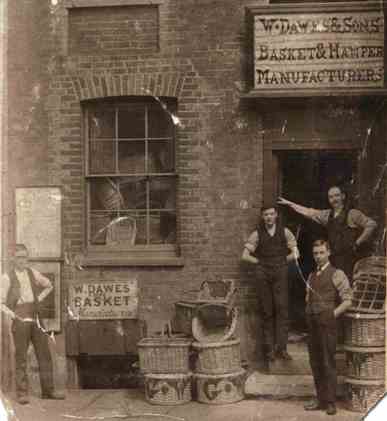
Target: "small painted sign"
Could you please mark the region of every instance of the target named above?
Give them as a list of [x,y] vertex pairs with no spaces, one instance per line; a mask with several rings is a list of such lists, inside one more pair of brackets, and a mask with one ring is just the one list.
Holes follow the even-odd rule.
[[70,315],[73,319],[86,320],[126,319],[132,319],[137,318],[138,310],[138,292],[137,279],[122,281],[89,282],[70,285],[69,290],[69,309]]
[[332,12],[322,12],[254,15],[255,74],[254,83],[255,88],[260,90],[326,88],[332,87],[373,88],[384,86],[384,21],[383,10],[378,11]]

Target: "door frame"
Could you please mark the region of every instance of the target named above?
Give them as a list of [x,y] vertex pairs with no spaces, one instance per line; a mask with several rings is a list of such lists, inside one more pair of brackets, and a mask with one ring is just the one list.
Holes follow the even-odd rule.
[[[341,151],[339,152],[351,151],[355,152],[361,149],[359,142],[355,140],[331,141],[326,140],[317,142],[299,141],[292,142],[290,141],[277,141],[270,139],[264,139],[263,144],[263,200],[268,203],[276,201],[279,194],[280,168],[279,157],[277,152],[281,151],[285,152],[304,151]],[[362,179],[361,175],[362,171],[362,166],[358,159],[357,164],[358,188],[360,190],[362,183]]]

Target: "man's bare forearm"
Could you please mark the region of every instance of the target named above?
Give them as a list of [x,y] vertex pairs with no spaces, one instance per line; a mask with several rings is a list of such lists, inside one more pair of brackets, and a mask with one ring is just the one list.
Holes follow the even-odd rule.
[[334,311],[335,318],[337,318],[348,310],[351,306],[352,302],[350,300],[346,300],[342,302]]

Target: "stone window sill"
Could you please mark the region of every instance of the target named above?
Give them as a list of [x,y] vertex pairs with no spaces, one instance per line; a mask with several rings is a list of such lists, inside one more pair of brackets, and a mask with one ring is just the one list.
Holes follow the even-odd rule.
[[155,5],[159,5],[163,4],[165,0],[65,0],[64,5],[67,9],[76,8],[99,7],[122,6],[133,6],[146,5],[150,6]]

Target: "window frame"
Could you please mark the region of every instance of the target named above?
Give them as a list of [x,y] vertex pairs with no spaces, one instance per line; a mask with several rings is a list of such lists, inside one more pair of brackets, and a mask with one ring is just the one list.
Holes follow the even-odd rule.
[[[116,173],[105,173],[97,174],[90,171],[90,159],[91,155],[90,148],[89,113],[93,110],[104,110],[108,108],[112,109],[141,107],[144,111],[150,108],[157,109],[158,105],[162,111],[163,108],[156,99],[149,97],[140,97],[131,96],[122,98],[109,97],[82,101],[82,138],[84,153],[84,167],[83,178],[85,210],[84,215],[84,248],[88,257],[85,262],[85,266],[99,265],[102,261],[108,266],[117,264],[122,265],[164,265],[181,266],[180,249],[178,242],[178,210],[177,201],[179,178],[177,168],[177,132],[176,127],[171,121],[171,136],[156,138],[161,141],[172,141],[173,149],[173,159],[174,167],[172,172],[158,173],[153,172],[133,173],[120,173],[118,165],[119,152],[118,147],[120,140],[117,130],[118,126],[117,111],[115,115],[114,138],[110,139],[114,144],[114,161]],[[149,244],[140,244],[132,246],[112,245],[99,245],[90,243],[91,223],[91,192],[92,180],[120,177],[130,178],[139,176],[147,178],[166,177],[171,180],[175,180],[174,190],[176,223],[175,222],[176,238],[175,243]],[[173,113],[177,113],[177,97],[163,97],[158,100],[168,103],[168,107]],[[141,141],[147,144],[152,140],[145,131],[143,139],[135,138],[128,140]],[[146,215],[152,214],[152,209],[147,201]],[[145,146],[144,162],[146,163],[146,154],[149,149]],[[147,235],[150,235],[149,222],[147,222]],[[129,212],[129,210],[122,210],[122,213]],[[114,211],[119,215],[120,210]],[[144,166],[144,171],[149,169]],[[147,183],[152,182],[148,179]]]

